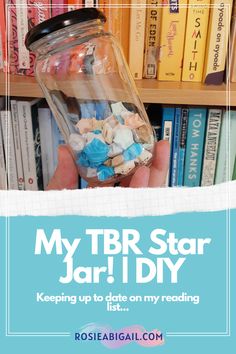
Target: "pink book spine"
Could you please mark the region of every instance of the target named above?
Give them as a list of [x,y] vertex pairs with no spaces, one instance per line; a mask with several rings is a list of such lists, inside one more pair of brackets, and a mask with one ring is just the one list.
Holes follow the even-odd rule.
[[51,0],[52,10],[52,17],[62,14],[68,11],[68,1],[66,0]]
[[9,5],[6,9],[6,29],[9,40],[9,49],[8,56],[9,70],[11,74],[17,74],[18,70],[18,48],[17,27],[17,23],[16,10],[15,1],[13,0],[8,0],[8,5]]
[[[50,0],[40,0],[35,2],[34,0],[28,0],[27,5],[28,3],[27,17],[28,15],[28,28],[29,30],[38,24],[50,18],[50,12],[51,14],[50,7]],[[34,74],[35,54],[31,52],[30,53],[30,68],[25,70],[22,70],[21,73],[28,76],[33,76]]]
[[6,27],[5,8],[5,2],[4,0],[0,0],[0,9],[1,7],[0,16],[0,32],[2,48],[3,64],[3,70],[6,71],[7,69],[7,55],[6,44],[7,46],[6,36],[7,32],[6,31]]

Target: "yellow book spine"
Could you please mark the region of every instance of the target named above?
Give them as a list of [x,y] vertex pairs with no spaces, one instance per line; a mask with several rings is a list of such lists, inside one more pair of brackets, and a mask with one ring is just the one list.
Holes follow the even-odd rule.
[[187,4],[188,0],[163,0],[162,3],[163,7],[162,8],[161,33],[160,46],[160,50],[158,64],[158,71],[157,76],[158,80],[171,81],[180,81],[182,72],[183,53],[186,22]]
[[212,0],[211,4],[212,6],[210,13],[207,42],[203,78],[203,82],[207,84],[220,84],[223,82],[226,59],[228,44],[230,28],[230,24],[232,8],[232,0]]
[[142,79],[143,66],[144,50],[145,23],[146,13],[146,1],[142,0],[133,0],[129,2],[133,5],[130,12],[130,34],[129,57],[129,66],[134,79]]
[[122,9],[122,20],[121,39],[121,43],[125,57],[128,62],[129,56],[129,40],[130,22],[130,8],[129,6],[130,0],[123,0],[122,3],[123,8]]
[[187,23],[185,39],[185,43],[184,56],[182,76],[182,81],[188,81],[201,82],[202,80],[204,61],[207,33],[210,7],[209,9],[210,0],[189,0],[189,5],[187,15]]
[[161,18],[161,0],[147,0],[146,23],[145,43],[144,56],[144,61],[143,78],[156,78],[157,72],[157,65],[159,49],[160,40]]

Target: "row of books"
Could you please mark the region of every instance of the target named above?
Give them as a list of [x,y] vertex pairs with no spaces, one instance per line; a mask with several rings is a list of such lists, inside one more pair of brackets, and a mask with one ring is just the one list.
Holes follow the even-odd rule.
[[[220,84],[229,77],[232,82],[236,82],[236,1],[233,7],[233,0],[124,0],[119,2],[115,0],[41,0],[37,3],[32,0],[0,0],[1,11],[0,16],[0,67],[6,65],[6,46],[7,36],[10,46],[10,72],[17,74],[33,75],[34,54],[27,51],[24,44],[24,38],[29,29],[52,16],[65,12],[83,7],[97,7],[104,12],[107,18],[105,30],[113,33],[121,44],[132,73],[135,79],[148,78],[154,78],[165,81],[186,81],[203,82],[207,84]],[[6,1],[9,5],[9,16],[6,12],[4,17],[4,5]],[[6,17],[10,22],[10,31],[6,31]],[[227,65],[227,74],[225,77],[225,69]]]
[[[236,179],[236,111],[226,111],[218,108],[194,107],[171,107],[155,105],[148,105],[146,109],[157,136],[157,140],[164,139],[169,141],[171,149],[169,173],[166,180],[166,186],[207,186],[233,179]],[[44,100],[24,98],[20,99],[12,98],[8,100],[4,97],[0,97],[0,189],[39,190],[45,190],[57,166],[57,152],[59,144],[64,144],[63,138],[49,108]],[[86,182],[80,178],[78,188],[86,188]]]
[[193,187],[202,186],[208,186],[231,180],[236,178],[236,110],[228,111],[218,108],[196,107],[171,107],[163,106],[161,117],[162,115],[161,127],[158,123],[155,128],[161,139],[168,140],[171,146],[170,165],[169,173],[166,180],[166,186],[176,187],[179,186]]
[[[156,78],[161,81],[175,81],[202,82],[206,84],[221,84],[224,80],[228,80],[229,76],[232,82],[236,82],[236,1],[233,7],[233,0],[146,0],[147,7],[142,9],[138,8],[131,10],[130,40],[129,63],[133,75],[136,79],[147,78]],[[143,0],[135,1],[136,3],[143,4]],[[137,56],[136,52],[145,54]],[[230,49],[227,48],[230,41]],[[146,22],[142,20],[146,17]],[[141,21],[143,25],[141,28]]]
[[[125,0],[121,1],[107,0],[42,0],[38,1],[30,0],[0,0],[0,66],[4,71],[9,70],[11,74],[18,74],[34,76],[34,63],[35,57],[34,53],[29,53],[24,44],[24,40],[27,32],[36,25],[50,18],[69,11],[85,7],[96,7],[103,11],[107,18],[104,30],[114,34],[122,45],[127,60],[128,58],[128,48],[129,38],[126,37],[129,32],[130,1]],[[9,43],[9,47],[8,64],[7,60],[7,43]]]
[[9,102],[5,97],[0,97],[0,189],[29,190],[45,190],[51,177],[52,177],[57,165],[57,147],[64,142],[56,123],[49,109],[44,100],[23,98],[21,100],[12,98]]

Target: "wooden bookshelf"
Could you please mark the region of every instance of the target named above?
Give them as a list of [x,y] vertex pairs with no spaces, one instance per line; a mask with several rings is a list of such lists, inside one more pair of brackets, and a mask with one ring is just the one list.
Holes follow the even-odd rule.
[[[219,106],[225,106],[227,105],[236,106],[236,84],[234,83],[229,84],[227,88],[225,84],[218,86],[208,86],[200,83],[178,82],[159,82],[156,80],[149,80],[137,80],[136,84],[142,100],[143,102],[148,103],[179,104],[196,105]],[[34,78],[17,75],[8,75],[8,81],[9,85],[8,90],[8,94],[12,96],[25,97],[43,97],[43,94],[39,86]],[[6,75],[1,72],[0,75],[0,95],[6,95]]]

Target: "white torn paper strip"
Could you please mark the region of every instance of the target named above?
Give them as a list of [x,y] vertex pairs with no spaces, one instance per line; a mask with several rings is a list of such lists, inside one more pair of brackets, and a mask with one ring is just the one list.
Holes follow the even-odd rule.
[[215,211],[236,208],[236,181],[234,181],[209,187],[193,188],[157,188],[153,189],[107,188],[103,188],[76,190],[68,190],[44,192],[0,191],[0,216],[32,215],[37,216],[76,215],[99,216],[126,216],[131,217],[153,215],[167,215],[181,212],[202,211]]

